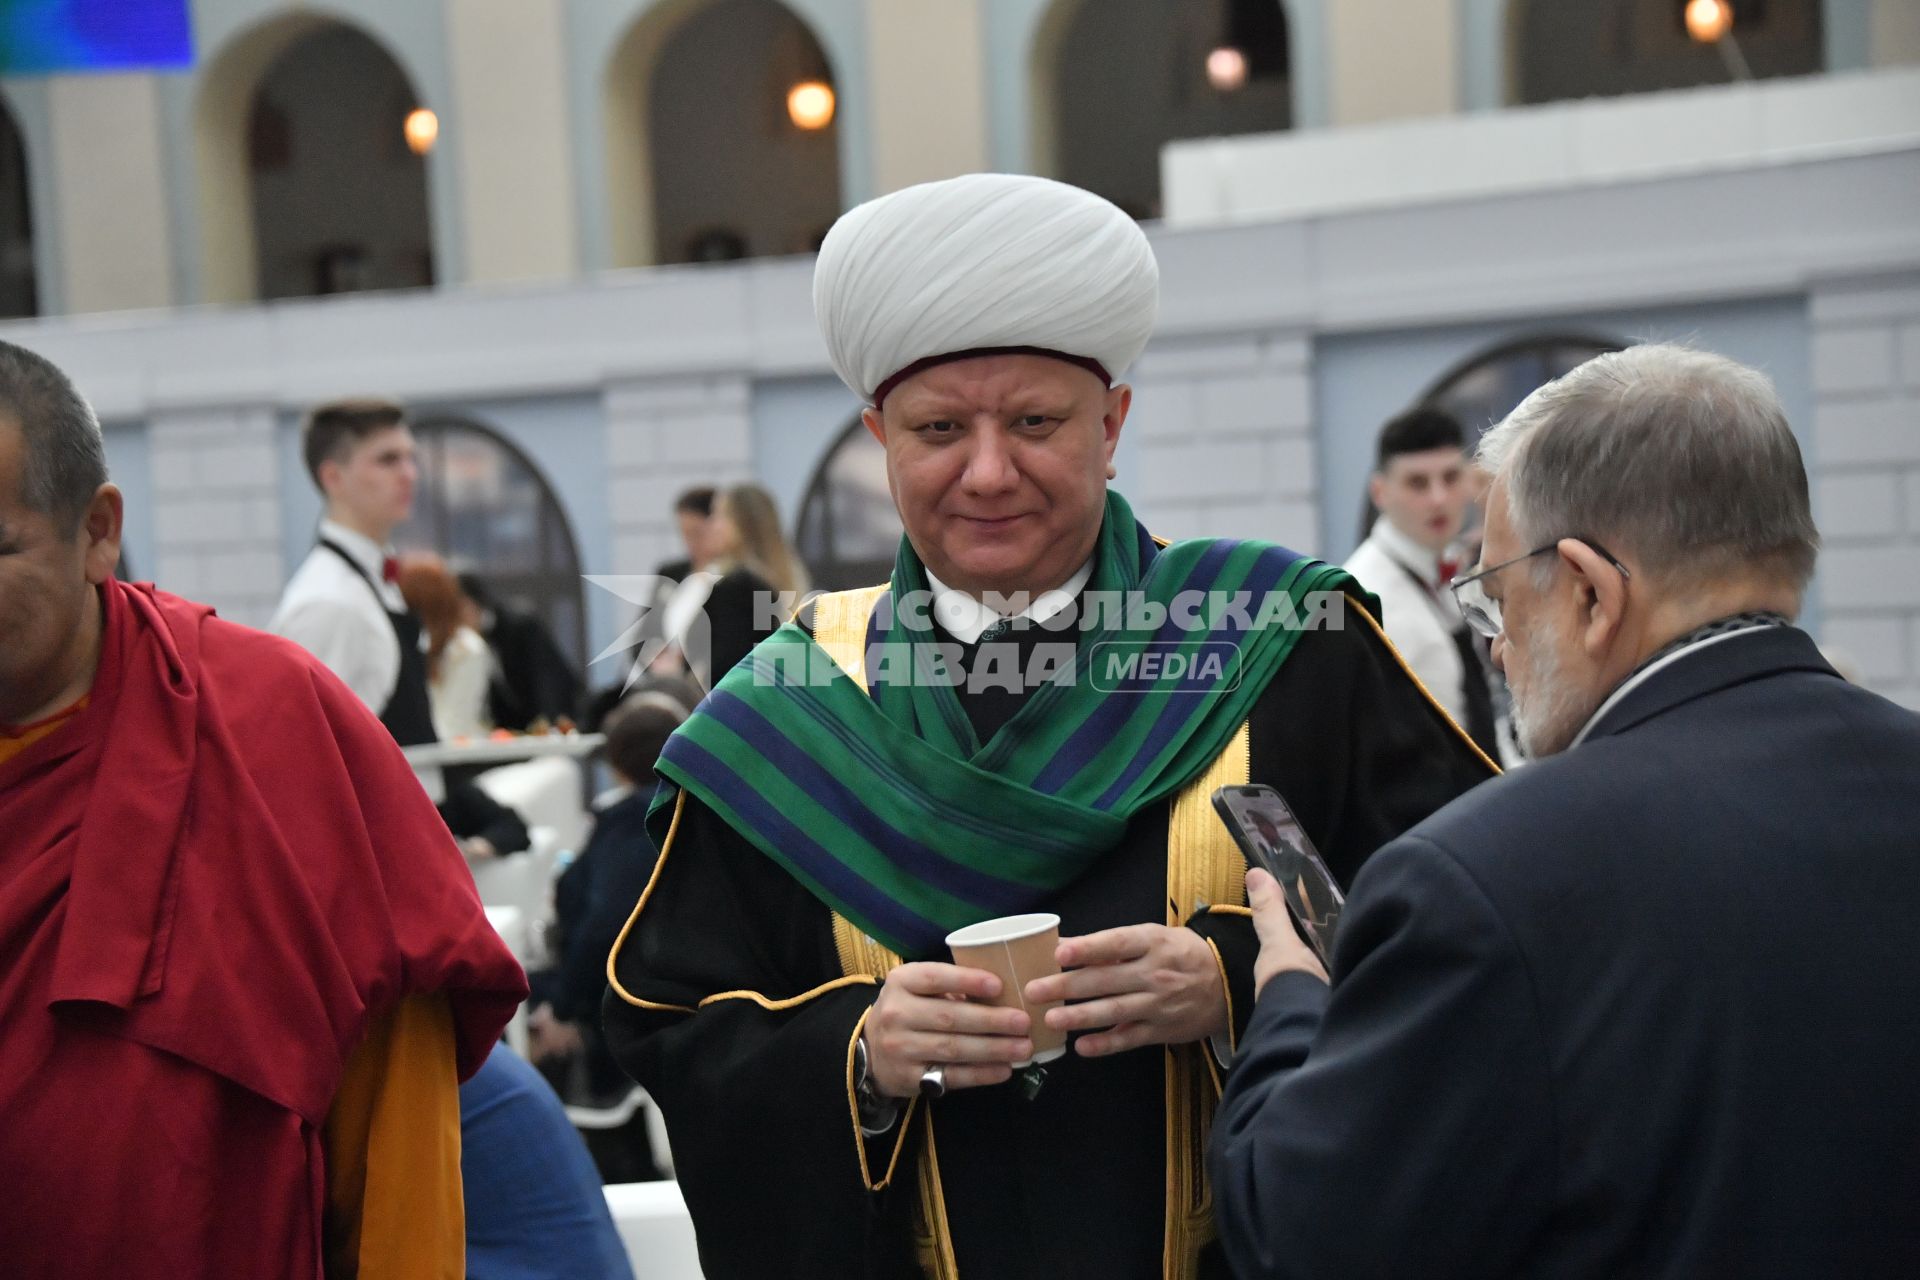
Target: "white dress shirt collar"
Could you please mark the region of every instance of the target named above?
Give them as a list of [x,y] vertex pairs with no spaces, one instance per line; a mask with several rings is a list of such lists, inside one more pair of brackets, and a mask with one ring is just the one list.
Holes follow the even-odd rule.
[[[927,578],[934,595],[933,616],[941,627],[964,644],[974,644],[989,626],[1001,619],[1001,615],[974,596],[947,586],[929,570]],[[1064,610],[1082,591],[1091,577],[1093,561],[1091,556],[1062,586],[1035,596],[1025,608],[1011,616],[1044,623]]]
[[358,532],[332,520],[323,518],[319,523],[318,535],[321,540],[331,542],[350,555],[359,567],[377,584],[384,580],[384,561],[391,553],[391,549]]
[[1382,514],[1376,519],[1369,536],[1377,542],[1390,558],[1405,568],[1418,574],[1429,588],[1439,587],[1439,565],[1443,553],[1430,550],[1398,528],[1387,515]]

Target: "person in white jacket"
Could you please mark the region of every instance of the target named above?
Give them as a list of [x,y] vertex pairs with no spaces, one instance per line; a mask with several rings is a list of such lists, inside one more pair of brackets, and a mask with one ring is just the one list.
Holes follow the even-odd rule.
[[1460,615],[1447,587],[1460,563],[1457,544],[1472,496],[1464,432],[1458,421],[1438,408],[1418,407],[1388,421],[1381,432],[1368,492],[1379,514],[1365,539],[1345,565],[1381,601],[1385,630],[1402,657],[1435,699],[1497,763],[1501,755],[1487,668],[1478,643]]

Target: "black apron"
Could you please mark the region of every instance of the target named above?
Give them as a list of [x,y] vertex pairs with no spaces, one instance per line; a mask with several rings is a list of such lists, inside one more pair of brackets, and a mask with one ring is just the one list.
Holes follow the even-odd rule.
[[322,538],[319,544],[337,555],[365,582],[389,620],[399,646],[400,664],[395,686],[379,718],[398,744],[403,747],[438,741],[432,717],[428,685],[426,656],[420,644],[422,630],[419,619],[409,611],[389,611],[379,587],[355,558],[335,542]]
[[1450,630],[1450,638],[1459,655],[1462,666],[1462,697],[1465,715],[1464,729],[1477,746],[1492,760],[1500,760],[1496,721],[1486,665],[1488,660],[1477,637],[1464,621],[1450,619],[1434,588],[1419,573],[1395,559],[1396,564],[1419,586],[1443,621],[1453,620],[1458,623]]

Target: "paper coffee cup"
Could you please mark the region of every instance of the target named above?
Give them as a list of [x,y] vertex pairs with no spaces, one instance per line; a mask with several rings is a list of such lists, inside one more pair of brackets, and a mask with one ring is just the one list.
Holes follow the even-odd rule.
[[1046,1025],[1043,1014],[1062,1003],[1058,1001],[1042,1005],[1028,1004],[1023,991],[1029,981],[1061,972],[1056,959],[1060,919],[1053,913],[1037,913],[1004,917],[977,923],[948,934],[946,941],[957,965],[990,971],[1002,979],[1001,995],[988,1002],[1003,1007],[1025,1009],[1032,1021],[1030,1036],[1035,1052],[1032,1058],[1012,1065],[1018,1069],[1055,1060],[1065,1053],[1067,1033]]

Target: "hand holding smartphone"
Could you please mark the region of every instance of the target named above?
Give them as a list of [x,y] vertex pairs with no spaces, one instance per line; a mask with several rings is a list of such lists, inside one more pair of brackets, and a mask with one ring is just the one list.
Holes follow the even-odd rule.
[[1278,883],[1300,933],[1329,971],[1339,921],[1344,905],[1343,894],[1293,812],[1278,792],[1263,783],[1218,788],[1211,797],[1215,808],[1250,864],[1268,871]]

